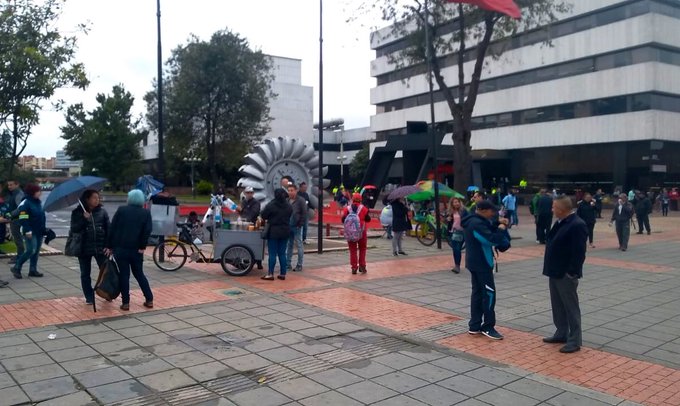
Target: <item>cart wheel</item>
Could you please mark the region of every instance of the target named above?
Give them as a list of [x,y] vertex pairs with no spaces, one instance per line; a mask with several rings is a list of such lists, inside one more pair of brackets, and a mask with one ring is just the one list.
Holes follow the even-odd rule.
[[233,276],[244,276],[253,268],[254,260],[254,256],[252,252],[248,247],[241,245],[233,245],[226,248],[221,255],[221,266],[226,273]]
[[[185,263],[188,257],[186,249],[183,244],[173,241],[165,241],[164,243],[160,243],[154,248],[153,255],[153,260],[157,267],[164,271],[175,271],[181,268]],[[163,252],[163,261],[161,261],[159,255],[162,250]]]

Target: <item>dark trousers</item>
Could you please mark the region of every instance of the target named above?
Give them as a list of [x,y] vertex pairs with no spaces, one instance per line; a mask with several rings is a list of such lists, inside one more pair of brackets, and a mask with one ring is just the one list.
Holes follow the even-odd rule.
[[649,220],[649,215],[646,213],[643,214],[636,214],[638,225],[638,232],[641,233],[643,232],[645,228],[649,234],[651,232]]
[[122,303],[127,304],[130,300],[130,289],[129,282],[131,273],[135,278],[144,295],[146,301],[149,302],[153,301],[153,295],[148,281],[143,272],[143,254],[139,253],[136,249],[116,248],[114,251],[114,257],[119,269],[120,276],[119,278],[121,293]]
[[661,207],[662,211],[662,216],[668,216],[668,212],[669,204],[667,203],[662,203]]
[[455,241],[450,238],[449,237],[448,242],[449,244],[452,249],[453,257],[455,266],[460,266],[462,258],[462,248],[464,241]]
[[596,217],[598,218],[602,218],[601,214],[602,210],[602,203],[596,203],[595,205]]
[[91,263],[93,256],[99,269],[106,261],[106,257],[101,254],[98,255],[90,255],[82,257],[78,257],[78,259],[80,270],[81,284],[82,290],[86,300],[90,301],[94,300],[94,291],[92,286],[91,275]]
[[552,214],[539,214],[537,217],[536,229],[536,233],[537,239],[540,243],[545,243],[547,234],[549,232],[552,222]]
[[593,244],[594,232],[595,223],[587,223],[588,233],[589,242],[591,245]]
[[495,314],[495,308],[496,298],[495,285],[492,270],[474,271],[470,270],[471,276],[471,283],[472,287],[470,316],[469,327],[470,331],[484,331],[495,326],[496,321]]
[[629,239],[630,235],[630,220],[624,221],[616,221],[615,224],[616,232],[620,248],[627,249]]
[[572,344],[580,347],[582,343],[581,315],[577,290],[578,284],[578,278],[570,278],[566,276],[560,279],[549,277],[549,286],[553,320],[556,329],[554,337],[567,339],[567,344]]
[[268,253],[269,257],[268,262],[268,274],[273,275],[276,264],[277,258],[279,259],[280,271],[280,275],[286,275],[287,267],[287,260],[286,255],[287,253],[288,239],[267,239],[268,249]]
[[25,249],[23,238],[22,234],[20,230],[20,225],[18,221],[12,221],[10,224],[10,228],[13,239],[16,245],[17,251],[17,258],[21,256],[24,253]]

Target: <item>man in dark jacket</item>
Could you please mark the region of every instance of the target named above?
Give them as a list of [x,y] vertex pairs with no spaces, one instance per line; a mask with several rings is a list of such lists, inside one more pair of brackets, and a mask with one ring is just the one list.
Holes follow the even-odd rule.
[[537,218],[536,223],[536,230],[537,242],[540,244],[545,244],[546,235],[550,229],[552,222],[552,207],[553,199],[548,193],[546,189],[541,189],[539,198],[536,204],[536,211],[535,213]]
[[646,193],[642,192],[638,192],[637,199],[637,203],[635,207],[636,216],[638,224],[638,230],[637,234],[643,234],[645,227],[649,236],[651,233],[649,218],[649,215],[652,211],[652,204],[649,198]]
[[[291,231],[290,238],[288,239],[287,254],[287,265],[289,270],[291,269],[297,272],[302,271],[304,254],[304,247],[302,237],[302,230],[307,210],[306,209],[307,205],[305,200],[297,194],[297,187],[292,184],[288,184],[288,194],[293,211],[290,219]],[[297,244],[298,252],[297,264],[295,268],[292,268],[292,260],[294,245]]]
[[584,194],[583,200],[578,202],[577,207],[576,215],[582,219],[587,226],[588,230],[588,237],[591,248],[595,248],[593,242],[594,232],[594,228],[596,223],[597,215],[597,209],[596,204],[589,192]]
[[500,223],[496,226],[491,221],[497,213],[497,208],[490,202],[485,200],[477,203],[475,213],[469,215],[462,219],[462,225],[464,230],[466,245],[466,268],[470,271],[472,288],[470,317],[468,333],[472,335],[482,334],[490,338],[499,340],[504,338],[495,328],[495,312],[496,292],[493,274],[494,262],[494,248],[504,251],[510,247],[510,238],[506,230],[508,219],[500,219]]
[[583,275],[582,270],[586,254],[586,244],[588,233],[587,227],[584,221],[573,213],[571,198],[564,196],[556,199],[553,203],[553,211],[558,220],[548,233],[544,260],[543,275],[548,276],[553,319],[556,330],[552,336],[542,339],[547,343],[566,343],[559,351],[565,353],[572,353],[580,350],[582,343],[581,316],[577,291],[578,281]]
[[626,252],[630,234],[630,225],[634,210],[632,204],[629,202],[625,193],[621,193],[619,196],[618,202],[613,211],[610,224],[614,222],[619,243],[619,249]]
[[237,208],[237,211],[244,220],[254,224],[260,214],[260,202],[254,198],[254,191],[253,187],[247,186],[244,191],[245,196],[245,200],[242,201],[241,206]]
[[316,209],[312,203],[309,195],[307,191],[308,186],[307,186],[306,182],[301,182],[299,188],[298,195],[304,199],[306,203],[306,209],[302,234],[303,243],[306,245],[310,244],[307,240],[307,233],[308,229],[309,219],[308,211],[312,209],[312,217],[315,213]]

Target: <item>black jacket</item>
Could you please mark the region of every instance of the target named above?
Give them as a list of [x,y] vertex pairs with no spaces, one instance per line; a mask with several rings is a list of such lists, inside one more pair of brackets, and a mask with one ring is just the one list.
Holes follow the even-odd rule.
[[619,207],[618,203],[614,208],[611,219],[612,222],[621,222],[626,223],[630,221],[634,213],[633,205],[628,201],[621,209],[621,213],[619,214]]
[[91,217],[88,221],[84,216],[83,208],[79,205],[72,211],[71,217],[70,228],[71,233],[82,233],[82,250],[81,257],[87,257],[101,254],[105,246],[110,223],[108,213],[101,205],[95,208],[91,213]]
[[253,198],[251,199],[245,199],[242,203],[242,209],[240,213],[243,218],[248,222],[255,223],[260,213],[260,203],[257,199]]
[[391,203],[393,215],[392,227],[392,231],[399,232],[408,231],[412,229],[410,221],[408,219],[408,210],[404,204],[397,200],[396,200]]
[[597,207],[594,201],[591,201],[592,203],[587,202],[584,200],[578,202],[576,215],[581,218],[586,224],[592,224],[596,223],[597,213]]
[[316,207],[314,207],[310,199],[308,192],[298,192],[298,196],[302,197],[306,202],[307,204],[307,208],[312,209],[316,209]]
[[294,227],[302,227],[305,222],[305,218],[307,215],[307,204],[303,197],[297,195],[295,200],[291,201],[292,211],[290,221],[290,225]]
[[640,201],[639,199],[636,205],[635,204],[635,209],[636,215],[640,216],[644,216],[647,215],[652,212],[652,205],[651,200],[647,197],[643,197]]
[[290,223],[293,210],[291,205],[287,200],[281,201],[276,199],[269,202],[265,207],[261,213],[261,217],[269,224],[269,230],[268,239],[285,239],[289,238],[291,229]]
[[552,207],[553,199],[548,194],[540,196],[537,203],[536,214],[539,215],[552,215]]
[[464,231],[464,236],[466,243],[466,268],[472,272],[487,272],[492,270],[494,265],[494,248],[504,251],[510,247],[510,237],[508,232],[493,225],[491,221],[476,213],[472,213],[461,220]]
[[543,275],[553,278],[561,279],[567,274],[579,278],[583,276],[582,269],[586,254],[586,245],[588,237],[588,230],[584,221],[573,213],[562,220],[555,223],[547,235],[544,260]]
[[138,250],[145,249],[152,230],[152,219],[149,211],[139,206],[128,205],[119,207],[113,217],[108,234],[106,248],[112,249],[119,248],[133,249]]

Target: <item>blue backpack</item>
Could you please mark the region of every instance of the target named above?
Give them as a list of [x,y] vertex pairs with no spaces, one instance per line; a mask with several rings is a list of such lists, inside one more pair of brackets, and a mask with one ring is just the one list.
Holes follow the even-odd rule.
[[362,226],[358,214],[363,210],[363,205],[359,205],[356,211],[352,211],[351,207],[349,208],[348,213],[345,219],[343,224],[344,228],[344,233],[345,239],[349,242],[356,242],[360,240],[363,236],[364,230]]

